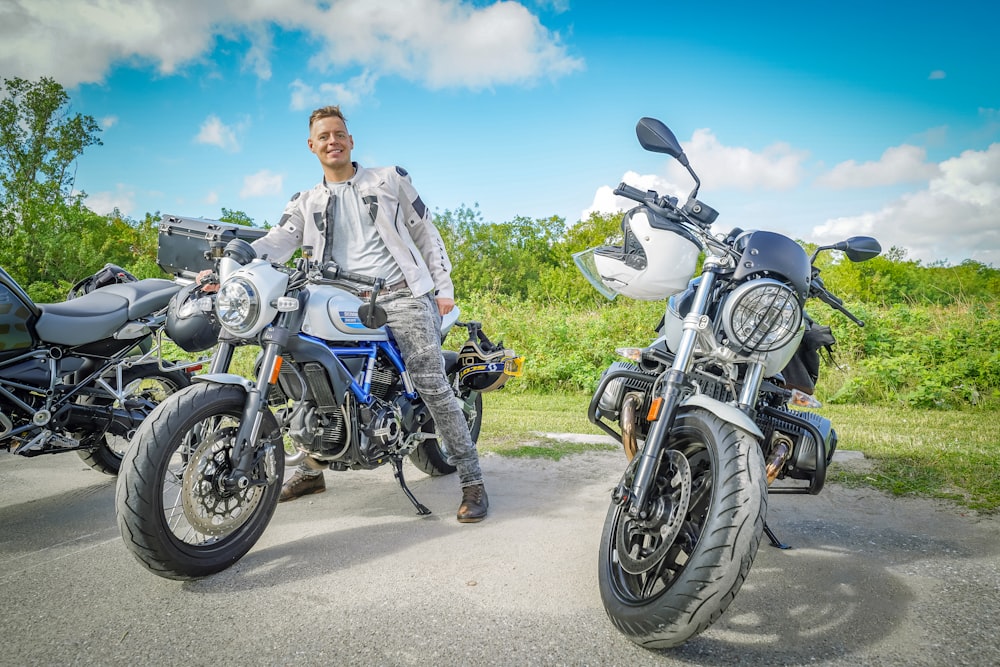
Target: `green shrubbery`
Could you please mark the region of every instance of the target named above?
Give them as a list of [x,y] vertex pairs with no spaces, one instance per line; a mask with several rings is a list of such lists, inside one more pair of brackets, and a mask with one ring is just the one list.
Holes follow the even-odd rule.
[[[904,250],[890,247],[882,256],[856,265],[832,253],[819,257],[824,282],[868,325],[861,329],[819,303],[809,305],[815,320],[832,326],[838,339],[835,362],[826,364],[817,392],[822,399],[837,403],[869,403],[930,408],[997,407],[1000,395],[1000,270],[969,260],[955,266],[908,261]],[[463,207],[436,216],[454,266],[453,276],[464,318],[483,320],[487,334],[504,341],[527,358],[525,377],[508,385],[511,392],[585,392],[592,389],[601,371],[614,359],[616,346],[642,346],[651,340],[665,304],[604,300],[581,276],[572,262],[573,253],[620,238],[621,214],[594,215],[569,226],[559,217],[487,223],[476,209]],[[72,284],[112,261],[142,278],[163,275],[156,264],[159,215],[149,212],[139,221],[114,213],[103,217],[85,207],[86,194],[74,191],[75,162],[89,146],[101,146],[99,125],[92,117],[69,113],[69,97],[59,84],[46,77],[36,82],[4,78],[0,107],[0,264],[39,302],[61,301]],[[253,223],[244,213],[223,208],[219,219],[242,224]],[[457,349],[456,333],[447,343]]]
[[[810,308],[815,319],[832,327],[837,338],[832,363],[824,358],[817,394],[821,400],[836,403],[902,404],[924,408],[953,408],[1000,405],[1000,309],[996,303],[972,308],[958,304],[946,307],[903,305],[885,308],[848,301],[847,306],[867,323],[862,329],[821,304]],[[513,300],[503,297],[481,294],[460,299],[464,318],[481,320],[492,338],[502,337],[507,345],[526,357],[524,377],[508,384],[504,391],[525,392],[591,391],[601,372],[615,358],[615,347],[646,345],[655,335],[654,328],[663,312],[663,303],[635,302],[622,299],[585,309],[560,301]],[[454,332],[447,345],[457,349],[461,338]]]

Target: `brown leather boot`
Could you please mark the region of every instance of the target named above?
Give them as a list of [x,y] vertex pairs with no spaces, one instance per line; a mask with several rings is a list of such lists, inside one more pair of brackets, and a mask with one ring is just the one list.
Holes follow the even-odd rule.
[[302,472],[297,470],[293,476],[282,486],[278,501],[279,503],[291,500],[305,495],[321,493],[326,490],[324,475],[321,471],[318,475],[307,475]]
[[483,483],[463,487],[463,498],[457,513],[457,520],[462,523],[470,523],[482,521],[487,515],[489,501]]

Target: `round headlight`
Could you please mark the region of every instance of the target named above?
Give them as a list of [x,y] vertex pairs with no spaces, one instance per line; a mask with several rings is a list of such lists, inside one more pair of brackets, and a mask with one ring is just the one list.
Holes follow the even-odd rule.
[[782,348],[794,339],[802,324],[802,309],[795,291],[785,284],[773,279],[763,278],[745,283],[734,290],[725,301],[722,313],[723,326],[733,348],[745,353],[756,352],[766,352]]
[[248,332],[256,324],[260,311],[260,298],[254,286],[248,281],[242,278],[237,277],[226,281],[221,287],[216,298],[216,310],[218,319],[222,326],[238,335]]

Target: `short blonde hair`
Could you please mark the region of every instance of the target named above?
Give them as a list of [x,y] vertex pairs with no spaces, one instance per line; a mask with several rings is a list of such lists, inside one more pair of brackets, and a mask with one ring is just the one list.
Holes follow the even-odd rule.
[[310,131],[314,122],[324,118],[335,117],[341,119],[346,125],[347,121],[339,106],[335,105],[329,105],[317,109],[312,112],[309,118],[309,126]]

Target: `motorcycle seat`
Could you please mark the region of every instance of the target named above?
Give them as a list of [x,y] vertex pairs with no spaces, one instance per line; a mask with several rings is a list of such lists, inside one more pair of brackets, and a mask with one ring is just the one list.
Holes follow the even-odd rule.
[[98,291],[119,295],[129,300],[128,316],[131,320],[142,317],[166,307],[173,295],[182,289],[181,285],[170,280],[160,279],[145,279],[137,282],[113,284],[102,288]]
[[148,315],[166,306],[170,297],[182,287],[170,280],[156,279],[147,279],[138,282],[110,285],[68,301],[54,304],[38,304],[41,313],[34,327],[38,335],[46,343],[73,346],[88,343],[110,337],[129,320]]

